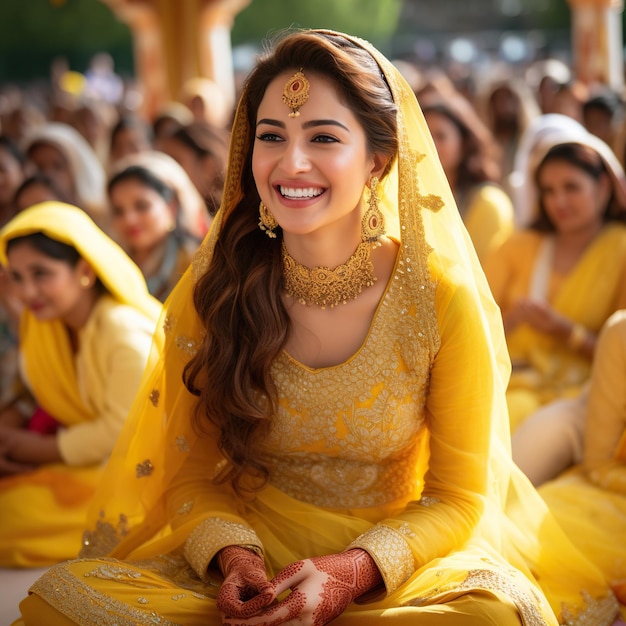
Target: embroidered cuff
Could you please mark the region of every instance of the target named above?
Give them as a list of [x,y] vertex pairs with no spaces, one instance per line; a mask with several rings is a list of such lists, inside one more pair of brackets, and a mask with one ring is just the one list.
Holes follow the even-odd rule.
[[393,592],[413,574],[416,568],[412,551],[400,532],[390,527],[382,525],[377,525],[361,535],[346,548],[360,548],[368,552],[377,564],[384,581],[387,593]]
[[263,548],[260,540],[254,531],[247,526],[219,518],[213,517],[204,520],[194,528],[184,546],[184,554],[189,564],[199,576],[204,583],[209,581],[207,570],[210,563],[219,550],[227,546],[236,545],[246,547],[263,557]]

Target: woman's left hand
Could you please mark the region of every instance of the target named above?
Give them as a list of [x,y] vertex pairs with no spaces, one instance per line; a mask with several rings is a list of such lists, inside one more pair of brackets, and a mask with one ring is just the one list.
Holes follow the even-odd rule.
[[23,462],[15,457],[15,453],[23,443],[23,436],[24,430],[8,426],[0,426],[0,476],[8,476],[32,471],[36,467],[30,463]]
[[19,428],[0,426],[0,455],[8,469],[12,463],[14,470],[31,471],[41,464],[57,462],[61,460],[56,435],[44,435]]
[[223,622],[224,626],[275,626],[294,623],[303,626],[321,626],[327,624],[340,615],[352,601],[383,583],[382,577],[373,559],[365,550],[353,549],[342,553],[312,558],[296,562],[282,570],[272,581],[277,595],[291,588],[291,593],[283,600],[271,606],[254,617],[243,620],[235,618],[224,618]]
[[530,299],[524,301],[525,314],[523,320],[536,330],[549,335],[565,336],[569,333],[570,325],[567,319],[544,302],[535,301]]

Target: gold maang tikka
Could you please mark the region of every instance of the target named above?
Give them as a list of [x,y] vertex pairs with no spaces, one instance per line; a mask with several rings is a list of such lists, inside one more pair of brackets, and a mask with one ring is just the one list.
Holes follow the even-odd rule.
[[284,87],[282,99],[285,104],[292,110],[289,114],[290,117],[296,117],[300,115],[299,108],[308,100],[309,96],[310,83],[303,73],[302,68],[292,76],[287,82]]

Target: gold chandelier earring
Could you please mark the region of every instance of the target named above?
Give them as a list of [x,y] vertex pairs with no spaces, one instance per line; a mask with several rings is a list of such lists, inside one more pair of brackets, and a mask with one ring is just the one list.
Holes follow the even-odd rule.
[[368,208],[364,214],[362,220],[362,241],[373,243],[379,240],[380,237],[385,234],[384,216],[378,206],[379,200],[377,189],[379,182],[379,178],[375,176],[370,179],[370,196],[368,202]]
[[259,207],[259,215],[260,217],[258,225],[260,229],[265,232],[268,237],[272,238],[276,238],[276,234],[273,230],[278,227],[278,223],[265,204],[261,200]]

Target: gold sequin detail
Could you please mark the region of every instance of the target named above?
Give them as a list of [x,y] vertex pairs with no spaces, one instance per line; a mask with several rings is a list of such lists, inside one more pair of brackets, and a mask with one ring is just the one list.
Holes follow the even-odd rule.
[[142,462],[136,465],[136,477],[141,478],[150,476],[154,472],[154,467],[150,460],[147,459]]
[[187,501],[177,510],[177,514],[180,515],[185,515],[192,511],[194,505],[194,501]]
[[[97,521],[95,529],[84,531],[82,539],[82,547],[80,553],[80,557],[99,557],[110,553],[127,533],[127,519],[125,515],[120,515],[116,526],[101,519]],[[103,512],[100,517],[104,517]]]
[[169,334],[173,328],[174,324],[174,320],[172,316],[171,315],[167,315],[164,320],[163,323],[163,330],[165,334]]
[[152,403],[154,407],[157,407],[159,401],[160,393],[158,390],[154,389],[155,390],[152,390],[149,396],[149,399],[151,403]]
[[548,626],[539,607],[539,599],[530,590],[523,587],[512,578],[502,573],[491,570],[471,570],[464,581],[458,588],[464,590],[483,589],[502,593],[514,602],[523,619],[524,626]]
[[229,545],[243,545],[250,549],[254,550],[259,554],[263,553],[261,541],[250,527],[219,518],[213,517],[204,520],[194,528],[184,546],[184,555],[192,568],[203,581],[208,581],[207,569],[210,562],[220,549]]
[[185,336],[178,336],[176,339],[176,347],[180,350],[186,353],[191,356],[194,356],[197,352],[198,349],[196,341]]
[[189,452],[190,450],[190,446],[188,441],[186,437],[181,435],[176,437],[176,445],[179,451],[185,453]]
[[422,496],[418,502],[418,504],[425,507],[429,507],[433,505],[441,502],[442,501],[438,498],[430,496]]
[[596,599],[586,592],[582,591],[582,596],[584,601],[585,607],[582,611],[577,611],[575,608],[562,604],[562,608],[561,623],[565,626],[609,626],[619,615],[620,606],[616,598],[612,593],[602,598]]
[[382,575],[388,594],[394,591],[414,573],[416,566],[412,551],[403,536],[404,533],[387,526],[379,524],[367,531],[350,544],[349,548],[360,548],[366,550],[375,561]]

